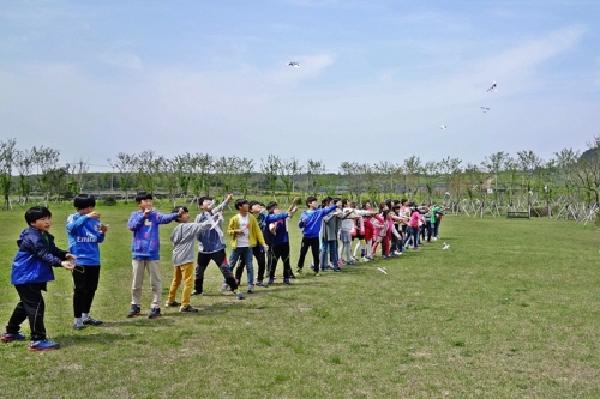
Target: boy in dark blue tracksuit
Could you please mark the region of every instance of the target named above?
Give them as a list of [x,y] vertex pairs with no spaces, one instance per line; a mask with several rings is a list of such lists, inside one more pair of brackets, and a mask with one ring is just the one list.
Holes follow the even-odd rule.
[[302,272],[307,251],[311,248],[313,259],[313,270],[315,275],[319,275],[319,234],[323,218],[323,217],[336,209],[336,205],[329,206],[329,207],[317,208],[318,205],[316,197],[308,197],[306,203],[309,209],[303,212],[300,217],[299,226],[303,231],[303,236],[301,246],[300,256],[298,262],[298,273]]
[[20,299],[7,324],[5,333],[1,335],[0,340],[6,343],[16,340],[25,340],[24,336],[19,332],[21,323],[28,318],[32,335],[29,350],[36,351],[52,350],[60,348],[59,344],[47,338],[44,323],[44,303],[42,292],[47,290],[47,282],[54,280],[53,266],[61,266],[72,271],[74,256],[67,252],[56,247],[53,236],[48,233],[52,222],[52,215],[47,207],[33,207],[25,212],[25,219],[29,227],[22,231],[17,242],[18,251],[12,263],[11,283],[15,286]]
[[76,256],[76,267],[73,274],[74,289],[73,293],[74,329],[79,330],[87,326],[96,326],[101,325],[102,321],[91,318],[90,311],[97,287],[100,273],[100,253],[98,244],[103,242],[108,227],[100,222],[100,215],[94,210],[96,203],[95,196],[87,194],[79,194],[74,200],[73,205],[78,210],[67,218],[66,228],[69,242],[69,251]]

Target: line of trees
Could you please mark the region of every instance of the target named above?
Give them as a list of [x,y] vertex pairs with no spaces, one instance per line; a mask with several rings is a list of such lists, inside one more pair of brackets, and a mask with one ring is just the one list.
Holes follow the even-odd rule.
[[341,162],[337,173],[328,173],[324,162],[312,159],[302,162],[295,158],[286,159],[272,154],[258,161],[244,157],[232,156],[217,156],[206,153],[187,153],[165,158],[151,150],[134,153],[121,152],[107,161],[114,172],[99,173],[90,171],[90,166],[84,159],[71,163],[61,164],[59,150],[43,146],[19,150],[16,139],[0,140],[0,187],[6,208],[14,197],[26,204],[33,193],[43,197],[45,201],[67,199],[81,191],[116,192],[127,200],[134,191],[144,190],[165,195],[172,199],[214,195],[235,191],[245,196],[248,192],[260,192],[274,196],[280,193],[289,197],[298,192],[316,195],[320,193],[335,194],[342,193],[356,199],[367,198],[380,199],[386,196],[401,195],[427,202],[445,196],[459,200],[463,198],[481,198],[511,204],[515,194],[532,193],[548,201],[558,195],[568,195],[592,203],[600,204],[600,136],[590,144],[590,149],[582,153],[566,148],[555,153],[551,159],[544,160],[529,149],[512,154],[501,151],[491,154],[478,164],[465,164],[459,158],[447,157],[437,161],[424,162],[417,156],[410,156],[399,163],[385,161],[373,163]]

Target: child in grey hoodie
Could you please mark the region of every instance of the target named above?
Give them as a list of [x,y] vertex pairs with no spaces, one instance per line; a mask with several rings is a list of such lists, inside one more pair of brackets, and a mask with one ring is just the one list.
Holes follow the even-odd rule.
[[[198,223],[189,223],[189,212],[186,206],[178,206],[174,208],[175,212],[183,211],[176,220],[178,224],[171,234],[170,239],[173,244],[173,252],[172,259],[174,267],[174,276],[170,288],[166,306],[171,307],[180,306],[180,313],[197,313],[198,309],[191,307],[190,300],[194,282],[194,244],[199,233],[212,228],[214,223],[220,221],[208,220]],[[184,283],[184,287],[182,292],[181,303],[175,301],[176,292],[183,278]],[[216,218],[221,217],[222,213],[216,216]]]

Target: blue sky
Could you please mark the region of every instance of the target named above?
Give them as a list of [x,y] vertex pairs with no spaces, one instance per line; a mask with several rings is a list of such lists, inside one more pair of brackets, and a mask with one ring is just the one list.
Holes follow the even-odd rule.
[[[272,152],[285,158],[322,159],[334,171],[341,161],[377,162],[383,160],[399,162],[413,154],[426,161],[455,155],[466,162],[479,162],[492,152],[530,149],[547,158],[565,146],[583,150],[600,130],[600,1],[397,1],[275,0],[269,1],[0,1],[0,137],[16,137],[21,147],[43,144],[60,149],[65,162],[82,158],[100,166],[119,151],[134,152],[150,149],[165,155],[196,151],[222,155],[239,155],[259,159]],[[499,90],[489,94],[486,89],[496,79]],[[289,60],[299,61],[301,68],[287,67]],[[492,109],[482,114],[481,105]]]

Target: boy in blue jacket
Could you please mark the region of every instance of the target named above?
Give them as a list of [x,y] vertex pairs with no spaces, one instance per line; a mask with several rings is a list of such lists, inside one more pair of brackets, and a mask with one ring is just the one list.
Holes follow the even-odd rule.
[[20,300],[16,306],[6,327],[6,332],[0,336],[0,340],[5,343],[17,340],[21,341],[25,339],[24,335],[19,332],[21,323],[27,318],[29,321],[31,333],[30,351],[42,351],[59,349],[59,344],[47,338],[44,322],[44,313],[45,307],[42,292],[47,290],[47,282],[54,280],[53,266],[61,266],[72,271],[74,256],[67,252],[56,247],[53,236],[48,233],[52,223],[52,213],[45,207],[32,207],[25,212],[25,220],[29,227],[22,231],[17,242],[18,251],[12,263],[11,283],[15,286]]
[[160,253],[159,224],[169,224],[175,220],[183,213],[183,208],[178,212],[164,215],[155,211],[152,206],[152,193],[141,192],[136,195],[136,200],[139,210],[131,213],[128,223],[128,228],[133,234],[131,250],[132,254],[133,277],[132,282],[132,298],[131,307],[127,317],[131,318],[140,314],[140,305],[145,269],[149,271],[153,297],[149,316],[150,320],[157,318],[160,314],[161,288],[161,281],[159,265]]
[[310,246],[313,258],[313,271],[317,277],[319,274],[319,234],[323,218],[323,217],[336,209],[336,205],[329,206],[329,207],[317,208],[318,204],[316,197],[308,197],[306,203],[309,209],[303,212],[300,217],[299,227],[303,230],[303,235],[297,272],[301,274],[307,252]]
[[73,294],[74,330],[80,330],[89,325],[94,326],[102,325],[102,321],[91,318],[90,313],[91,306],[97,289],[100,271],[100,253],[98,243],[103,243],[108,227],[100,222],[100,215],[94,210],[96,203],[95,196],[87,194],[79,194],[74,200],[73,204],[77,211],[67,218],[66,229],[68,237],[70,253],[76,256],[76,265],[73,275],[74,289]]

